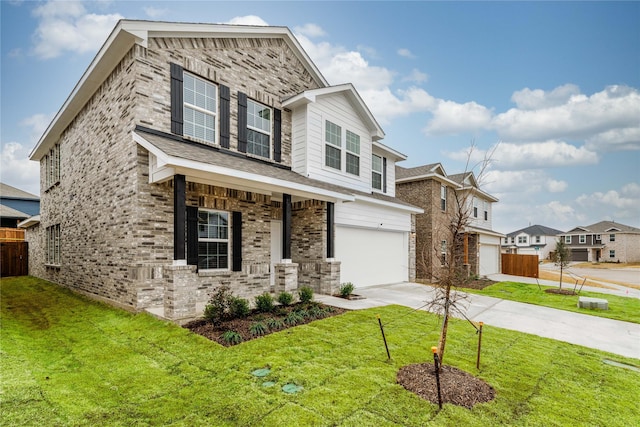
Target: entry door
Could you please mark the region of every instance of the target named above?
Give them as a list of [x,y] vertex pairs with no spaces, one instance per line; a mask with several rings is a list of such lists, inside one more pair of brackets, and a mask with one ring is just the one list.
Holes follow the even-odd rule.
[[271,286],[275,286],[275,264],[280,263],[282,259],[282,221],[276,220],[271,220],[271,255],[270,282]]

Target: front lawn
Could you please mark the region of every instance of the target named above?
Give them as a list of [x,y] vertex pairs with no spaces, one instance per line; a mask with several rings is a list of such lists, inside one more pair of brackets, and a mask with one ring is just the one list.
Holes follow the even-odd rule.
[[[228,348],[145,314],[131,314],[90,300],[40,280],[28,277],[1,279],[1,362],[0,417],[3,425],[88,425],[135,426],[158,425],[189,426],[253,426],[306,425],[383,426],[592,425],[625,426],[640,424],[636,403],[640,386],[640,373],[602,363],[604,358],[640,367],[640,361],[521,333],[489,327],[484,328],[481,370],[475,368],[477,334],[466,321],[451,320],[445,363],[467,371],[489,383],[496,391],[496,400],[467,409],[447,404],[442,411],[396,384],[396,374],[403,365],[431,361],[429,348],[437,343],[439,318],[428,313],[395,306],[352,312],[300,326]],[[384,322],[392,360],[388,362],[375,314]],[[254,376],[255,369],[270,367],[267,377]],[[282,389],[287,384],[298,386],[296,394],[285,393]]]
[[[578,295],[563,295],[544,292],[545,289],[557,289],[557,287],[538,286],[534,284],[528,284],[513,282],[500,282],[481,289],[460,288],[462,291],[514,301],[538,305],[580,313],[636,323],[640,323],[640,298],[622,297],[614,295],[583,291]],[[578,308],[577,303],[580,296],[608,299],[609,310],[601,310]],[[568,290],[574,287],[567,287]]]

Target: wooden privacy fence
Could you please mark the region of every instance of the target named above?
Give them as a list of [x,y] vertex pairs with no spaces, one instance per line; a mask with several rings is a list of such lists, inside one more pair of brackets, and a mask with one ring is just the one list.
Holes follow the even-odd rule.
[[535,255],[505,254],[501,254],[502,268],[502,273],[505,274],[518,276],[539,278],[539,273],[538,267],[539,265],[539,257]]
[[19,276],[28,275],[28,242],[0,242],[0,277]]
[[0,241],[5,242],[10,242],[21,241],[21,242],[25,240],[25,231],[26,230],[22,229],[3,227],[0,230]]

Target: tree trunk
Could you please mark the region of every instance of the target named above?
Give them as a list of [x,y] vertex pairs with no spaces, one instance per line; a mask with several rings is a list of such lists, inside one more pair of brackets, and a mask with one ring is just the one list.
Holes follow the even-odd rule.
[[563,271],[563,267],[561,263],[560,268],[560,275],[559,290],[563,289],[562,288],[562,283]]

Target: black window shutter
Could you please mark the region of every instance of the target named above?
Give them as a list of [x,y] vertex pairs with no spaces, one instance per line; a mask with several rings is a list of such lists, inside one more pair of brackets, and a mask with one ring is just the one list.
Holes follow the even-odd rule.
[[178,135],[183,135],[183,67],[175,63],[171,63],[170,66],[171,84],[170,88],[171,94],[171,132]]
[[247,149],[247,95],[238,91],[238,151],[246,153]]
[[187,265],[198,265],[198,207],[188,206],[186,208],[187,234]]
[[224,148],[230,148],[230,91],[229,87],[222,85],[219,86],[220,96],[219,116],[220,120],[220,145]]
[[385,157],[383,157],[383,192],[386,193],[387,191],[387,158]]
[[274,159],[277,163],[282,161],[281,156],[281,110],[274,108],[274,136],[273,140],[274,148]]
[[232,241],[233,249],[232,258],[232,271],[242,271],[242,213],[238,211],[232,211]]

